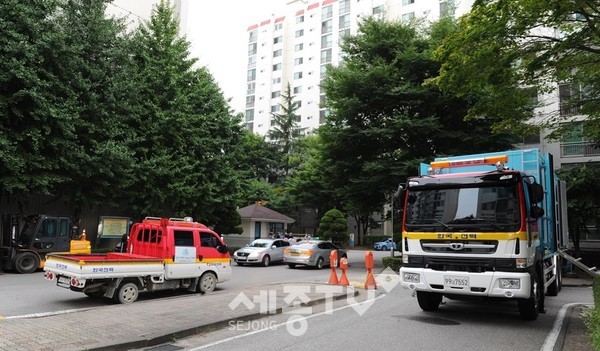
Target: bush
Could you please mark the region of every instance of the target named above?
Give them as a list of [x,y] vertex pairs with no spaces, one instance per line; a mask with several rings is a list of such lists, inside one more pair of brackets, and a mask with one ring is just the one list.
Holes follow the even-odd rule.
[[593,292],[595,307],[585,318],[585,323],[587,327],[592,340],[593,345],[595,350],[600,350],[600,276],[596,276],[594,280],[593,288]]
[[346,218],[342,212],[336,209],[331,209],[325,213],[319,225],[317,233],[318,236],[325,240],[331,239],[335,243],[344,246],[347,244],[349,239],[347,222]]
[[383,268],[384,270],[388,267],[394,271],[398,273],[402,265],[402,257],[394,257],[390,256],[388,257],[383,257],[382,260],[383,264]]

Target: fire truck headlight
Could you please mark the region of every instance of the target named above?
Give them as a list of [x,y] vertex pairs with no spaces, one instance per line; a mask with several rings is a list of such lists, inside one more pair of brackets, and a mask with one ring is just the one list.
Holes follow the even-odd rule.
[[517,258],[516,261],[516,268],[526,268],[527,266],[527,259],[523,258]]
[[403,280],[406,282],[419,283],[420,281],[420,275],[416,273],[404,272],[403,275]]
[[500,288],[505,289],[520,289],[520,279],[510,278],[500,278],[499,281]]

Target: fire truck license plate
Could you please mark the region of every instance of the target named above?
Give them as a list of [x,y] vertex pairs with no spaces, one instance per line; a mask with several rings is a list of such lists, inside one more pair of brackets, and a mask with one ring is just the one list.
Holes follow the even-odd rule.
[[460,276],[444,276],[444,285],[450,287],[454,287],[459,288],[468,287],[469,285],[469,279],[468,277]]

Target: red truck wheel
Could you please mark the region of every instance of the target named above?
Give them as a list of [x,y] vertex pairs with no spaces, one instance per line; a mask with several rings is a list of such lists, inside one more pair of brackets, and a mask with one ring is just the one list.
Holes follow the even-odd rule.
[[121,284],[115,293],[114,299],[117,303],[126,304],[130,304],[137,300],[139,294],[139,290],[136,284],[131,282],[126,282]]
[[217,283],[217,278],[215,274],[211,272],[205,272],[201,277],[198,283],[198,290],[202,293],[208,293],[212,292],[215,288]]

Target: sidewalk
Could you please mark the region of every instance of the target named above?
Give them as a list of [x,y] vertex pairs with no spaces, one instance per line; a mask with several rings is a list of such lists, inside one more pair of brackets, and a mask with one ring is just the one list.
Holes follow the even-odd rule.
[[0,351],[64,350],[126,350],[156,345],[189,336],[215,328],[226,327],[230,321],[243,320],[250,320],[270,314],[281,313],[291,306],[299,307],[315,305],[329,300],[346,298],[347,291],[345,287],[311,283],[296,283],[292,284],[275,284],[244,289],[244,292],[227,290],[213,292],[205,295],[193,294],[164,299],[139,301],[129,305],[110,305],[67,313],[36,318],[0,319]]
[[[65,350],[120,350],[139,349],[166,343],[213,329],[227,327],[231,321],[256,319],[268,313],[285,313],[290,306],[301,302],[303,306],[312,306],[333,299],[344,299],[347,295],[347,289],[343,287],[311,283],[296,283],[292,284],[275,284],[244,289],[243,295],[240,291],[221,290],[205,295],[193,294],[164,299],[139,301],[129,305],[111,305],[37,318],[0,319],[0,351]],[[582,306],[575,306],[569,309],[554,350],[571,351],[594,351],[581,317]],[[563,278],[563,286],[589,286],[592,280],[573,278]],[[361,289],[353,289],[351,292],[360,294]]]

